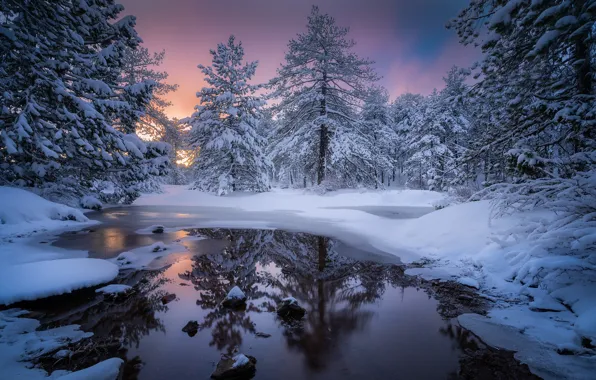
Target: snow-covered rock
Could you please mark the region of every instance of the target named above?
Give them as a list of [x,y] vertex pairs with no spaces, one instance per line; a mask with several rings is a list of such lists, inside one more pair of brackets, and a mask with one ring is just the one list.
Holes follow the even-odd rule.
[[297,300],[293,297],[287,297],[282,299],[278,305],[277,309],[277,313],[280,317],[285,318],[289,318],[300,319],[305,315],[306,311],[304,308],[299,305]]
[[216,380],[233,379],[245,378],[248,379],[253,377],[256,370],[255,366],[257,361],[254,357],[240,353],[233,357],[223,358],[219,361],[215,371],[212,373],[211,377]]
[[78,289],[95,286],[112,281],[118,274],[118,266],[106,260],[86,258],[52,260],[13,265],[0,268],[0,306],[26,300],[33,300],[68,293]]
[[244,305],[247,299],[246,295],[244,293],[238,286],[234,286],[229,292],[224,300],[223,299],[222,305],[225,307],[232,307],[230,308],[240,307]]

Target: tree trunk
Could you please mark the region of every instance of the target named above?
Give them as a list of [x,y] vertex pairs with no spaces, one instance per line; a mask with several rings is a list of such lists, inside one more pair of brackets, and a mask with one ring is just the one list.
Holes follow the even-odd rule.
[[[328,130],[326,124],[321,124],[320,129],[319,153],[318,162],[318,182],[319,186],[325,179],[326,165],[326,155],[328,144]],[[321,92],[322,98],[320,102],[321,109],[320,110],[320,115],[323,116],[327,115],[326,108],[327,76],[324,71]]]

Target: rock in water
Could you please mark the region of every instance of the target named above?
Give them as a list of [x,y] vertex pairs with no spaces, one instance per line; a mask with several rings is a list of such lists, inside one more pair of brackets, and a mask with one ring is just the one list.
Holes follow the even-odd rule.
[[164,304],[164,305],[176,299],[176,295],[170,293],[165,295],[161,298],[162,304]]
[[282,301],[278,304],[277,313],[280,317],[285,318],[301,319],[305,315],[306,311],[304,308],[299,305],[296,299],[292,297],[288,297],[281,300]]
[[239,380],[250,379],[256,374],[256,366],[257,359],[251,356],[242,354],[238,354],[233,357],[223,358],[219,361],[215,371],[212,373],[211,377],[216,380],[231,379]]
[[223,307],[235,308],[239,308],[245,305],[247,298],[246,296],[239,287],[235,286],[230,291],[222,303]]
[[156,234],[160,234],[164,233],[164,226],[155,226],[152,231],[152,233]]
[[199,326],[197,321],[189,321],[182,329],[182,331],[186,333],[191,337],[195,336],[197,334]]

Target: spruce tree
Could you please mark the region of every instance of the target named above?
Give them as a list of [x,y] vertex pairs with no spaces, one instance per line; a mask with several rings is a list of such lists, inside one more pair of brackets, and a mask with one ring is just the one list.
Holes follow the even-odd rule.
[[195,170],[196,178],[193,188],[221,195],[240,190],[262,192],[268,190],[268,161],[263,152],[265,143],[263,138],[258,132],[258,124],[261,114],[261,109],[265,102],[255,93],[261,86],[248,83],[255,74],[258,62],[244,62],[244,50],[240,42],[236,43],[234,35],[227,42],[218,44],[217,49],[210,51],[212,57],[212,66],[199,65],[209,86],[201,89],[197,94],[201,103],[196,107],[196,111],[188,121],[192,128],[189,137],[190,144],[200,151],[193,165]]
[[278,71],[278,75],[270,83],[273,89],[271,96],[280,100],[275,109],[281,116],[283,123],[277,131],[272,152],[274,156],[288,156],[287,162],[300,163],[303,177],[315,176],[319,185],[330,175],[337,183],[333,186],[354,186],[360,183],[372,184],[376,182],[374,175],[374,159],[357,119],[357,110],[365,99],[370,82],[379,79],[371,67],[372,61],[358,57],[352,50],[356,43],[348,37],[349,29],[337,26],[333,17],[321,13],[315,5],[308,19],[307,30],[289,42],[284,64]]
[[[151,98],[153,83],[140,82],[122,86],[119,81],[125,51],[136,47],[140,40],[134,28],[135,20],[133,16],[119,17],[123,7],[112,0],[79,1],[59,0],[50,2],[6,0],[0,4],[2,38],[0,38],[0,103],[2,107],[0,111],[0,177],[7,183],[21,186],[40,187],[48,196],[69,194],[73,197],[81,197],[94,189],[97,180],[105,179],[108,173],[117,173],[156,157],[145,157],[133,139],[127,139],[121,130],[136,123]],[[134,183],[126,183],[121,186],[127,194],[127,200],[135,196]],[[152,153],[163,154],[160,148]]]

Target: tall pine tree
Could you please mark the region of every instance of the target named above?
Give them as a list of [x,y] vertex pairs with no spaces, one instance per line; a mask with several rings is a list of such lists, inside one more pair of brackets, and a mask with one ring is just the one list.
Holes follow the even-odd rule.
[[361,106],[366,97],[369,83],[378,79],[371,67],[372,61],[358,57],[352,50],[356,43],[347,37],[350,29],[337,26],[333,17],[321,13],[316,5],[308,18],[307,31],[289,42],[284,64],[278,71],[278,76],[270,82],[273,89],[271,96],[280,100],[275,110],[282,115],[283,122],[274,137],[273,156],[287,156],[286,162],[301,163],[303,177],[315,176],[319,185],[330,175],[336,186],[353,186],[363,183],[370,185],[376,183],[374,158],[368,142],[361,132],[355,108]]
[[236,42],[233,35],[227,42],[218,44],[217,50],[211,50],[212,66],[199,65],[209,86],[202,89],[197,94],[201,103],[196,107],[196,111],[188,121],[192,128],[190,132],[189,140],[193,147],[201,149],[193,164],[196,175],[196,179],[193,188],[221,195],[240,190],[262,192],[268,190],[268,161],[264,154],[264,140],[258,131],[258,123],[264,101],[255,93],[261,86],[248,84],[255,73],[258,62],[244,62],[244,50],[240,42]]

